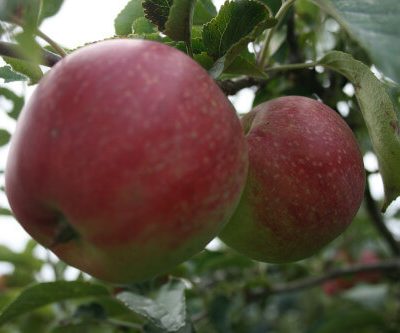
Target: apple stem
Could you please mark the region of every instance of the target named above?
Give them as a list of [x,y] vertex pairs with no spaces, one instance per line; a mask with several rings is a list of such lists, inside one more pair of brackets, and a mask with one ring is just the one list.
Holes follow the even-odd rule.
[[258,61],[259,65],[262,69],[266,66],[269,56],[269,46],[273,35],[282,21],[290,7],[293,5],[296,0],[285,0],[287,1],[282,1],[282,4],[275,16],[276,21],[277,19],[277,24],[266,32],[266,36],[260,52],[258,56]]

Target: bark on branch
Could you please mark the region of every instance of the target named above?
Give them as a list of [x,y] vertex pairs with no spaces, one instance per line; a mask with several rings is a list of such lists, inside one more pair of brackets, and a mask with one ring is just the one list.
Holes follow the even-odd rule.
[[[32,60],[24,54],[23,49],[19,45],[12,43],[0,41],[0,56],[10,57],[30,62]],[[61,57],[49,51],[43,49],[40,59],[40,64],[45,66],[50,67],[54,66],[61,58]]]
[[275,285],[260,292],[252,292],[249,296],[254,300],[258,300],[272,295],[299,291],[305,289],[316,287],[329,280],[335,279],[340,277],[349,276],[360,273],[373,272],[382,272],[389,273],[393,272],[400,273],[400,259],[389,259],[387,260],[383,260],[379,262],[370,264],[355,264],[351,266],[333,270],[322,275],[314,277],[310,277],[283,284]]

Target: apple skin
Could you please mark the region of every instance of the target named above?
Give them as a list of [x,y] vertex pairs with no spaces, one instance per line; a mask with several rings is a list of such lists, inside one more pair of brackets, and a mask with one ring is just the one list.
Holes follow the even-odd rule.
[[15,216],[26,231],[41,244],[50,249],[63,261],[95,277],[112,282],[123,283],[148,279],[182,262],[203,249],[206,244],[216,236],[233,213],[245,184],[247,171],[247,145],[240,122],[231,104],[216,84],[200,66],[180,51],[155,42],[135,40],[111,40],[84,47],[63,59],[43,78],[21,115],[12,142],[6,168],[6,193]]
[[249,148],[249,167],[247,184],[237,209],[230,221],[219,236],[230,247],[255,260],[274,263],[293,262],[310,256],[342,233],[351,222],[362,201],[365,183],[365,176],[362,157],[352,132],[345,122],[332,109],[320,102],[309,98],[297,96],[288,96],[275,99],[258,106],[242,118]]

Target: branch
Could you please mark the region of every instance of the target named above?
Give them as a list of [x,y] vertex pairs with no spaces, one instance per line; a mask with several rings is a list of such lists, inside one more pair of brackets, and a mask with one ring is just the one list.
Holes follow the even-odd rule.
[[[23,49],[19,45],[12,43],[0,41],[0,56],[4,56],[18,59],[30,62],[31,60],[28,56],[24,55]],[[41,60],[40,64],[45,66],[50,67],[54,66],[61,58],[61,57],[49,51],[42,49]]]
[[383,271],[385,272],[400,271],[400,259],[388,259],[380,262],[369,264],[355,264],[349,267],[333,270],[321,276],[305,278],[289,283],[275,285],[260,292],[256,293],[250,293],[250,297],[254,300],[261,299],[271,295],[285,293],[294,292],[309,288],[315,287],[329,280],[335,279],[340,277],[349,276],[359,273],[370,272]]
[[371,195],[370,188],[368,181],[366,183],[365,196],[365,200],[366,208],[372,222],[378,231],[382,236],[385,240],[390,248],[390,249],[395,256],[400,256],[400,245],[394,237],[393,235],[387,227],[384,220],[382,215],[375,202]]
[[239,91],[244,88],[247,88],[253,86],[260,86],[264,85],[267,81],[266,79],[260,79],[252,77],[243,77],[245,78],[235,80],[231,80],[217,81],[217,83],[222,91],[227,95],[234,95]]

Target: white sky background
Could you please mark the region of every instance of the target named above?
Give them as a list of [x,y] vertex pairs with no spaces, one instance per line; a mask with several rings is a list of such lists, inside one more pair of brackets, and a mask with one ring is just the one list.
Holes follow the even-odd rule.
[[[68,48],[74,48],[93,41],[100,40],[114,35],[114,19],[121,10],[126,4],[128,0],[65,0],[64,4],[59,13],[55,16],[45,21],[42,26],[41,29],[59,44]],[[0,245],[6,245],[16,250],[22,249],[26,241],[29,237],[23,230],[16,221],[11,218],[4,217],[0,217]],[[240,114],[250,110],[253,99],[253,92],[249,89],[245,89],[232,100]],[[0,127],[6,128],[12,131],[15,126],[15,122],[6,116],[4,110],[10,108],[6,101],[0,99]],[[382,196],[383,192],[383,188],[379,176],[373,183],[373,195],[377,198]],[[27,88],[18,83],[4,85],[20,93],[25,92]],[[0,168],[4,169],[7,153],[7,147],[0,149]],[[376,160],[372,154],[368,156],[365,161],[373,169],[375,168]],[[0,274],[8,271],[9,266],[0,264]],[[5,196],[0,196],[0,205],[8,205]],[[27,89],[27,97],[31,94],[34,89],[33,87]],[[215,0],[216,5],[220,6],[225,0]],[[4,184],[4,176],[0,180],[0,184]]]

